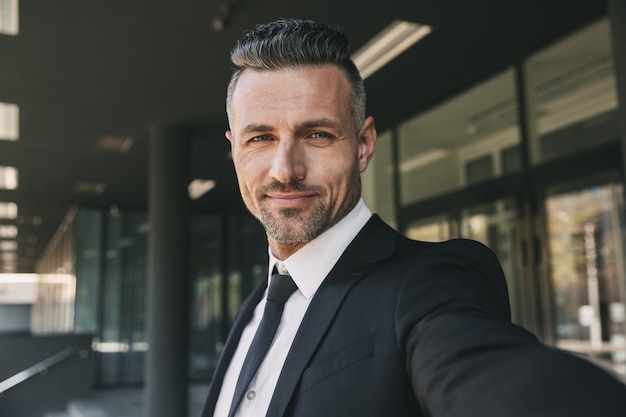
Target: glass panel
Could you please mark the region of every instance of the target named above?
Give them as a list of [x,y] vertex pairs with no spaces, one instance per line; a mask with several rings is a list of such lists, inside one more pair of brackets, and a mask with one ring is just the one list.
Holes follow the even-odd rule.
[[145,212],[120,212],[113,210],[107,216],[106,230],[105,268],[103,287],[102,327],[100,339],[96,341],[95,348],[99,352],[100,376],[100,384],[105,384],[137,383],[143,380],[143,360],[146,348],[145,334],[146,296],[145,288],[146,280],[147,229]]
[[[519,153],[507,154],[507,160],[502,160],[504,151],[519,144],[519,131],[517,121],[517,109],[513,70],[507,70],[462,94],[406,122],[398,127],[398,140],[399,138],[401,205],[406,205],[420,201],[432,196],[461,188],[469,184],[500,176],[504,173],[519,169],[520,163],[513,158],[519,158]],[[480,167],[472,164],[479,160],[484,162]],[[483,164],[489,159],[489,167]]]
[[242,301],[267,275],[268,252],[266,235],[261,223],[247,212],[234,212],[229,218],[229,241],[228,268],[229,272],[228,279],[228,315],[229,323],[233,319]]
[[531,57],[526,65],[529,111],[532,126],[531,131],[531,161],[537,163],[559,157],[609,141],[618,139],[619,133],[617,114],[617,98],[608,19],[603,19]]
[[496,202],[470,208],[463,211],[461,219],[461,237],[473,239],[481,242],[493,250],[500,262],[507,281],[513,322],[519,322],[520,316],[517,288],[518,284],[516,270],[516,256],[517,252],[516,241],[515,219],[516,215],[513,204],[511,200],[497,200]]
[[223,254],[220,216],[213,215],[193,215],[191,225],[191,275],[192,295],[190,361],[190,377],[195,378],[210,377],[214,371],[221,348],[223,330],[223,277],[221,271]]
[[98,329],[98,318],[99,294],[102,266],[102,222],[103,216],[101,211],[81,210],[78,214],[76,268],[76,290],[75,313],[74,331],[78,333],[95,333]]
[[624,263],[624,240],[625,232],[623,191],[621,184],[610,184],[552,196],[546,200],[549,240],[551,275],[554,297],[557,343],[562,348],[587,353],[616,364],[626,365],[626,326],[625,315],[626,287]]
[[66,215],[45,252],[38,261],[36,267],[36,273],[40,276],[37,293],[37,300],[33,306],[33,312],[32,333],[39,334],[72,333],[74,324],[74,319],[76,286],[75,263],[76,237],[76,209],[72,208]]
[[450,221],[446,218],[433,218],[409,223],[407,230],[405,231],[405,235],[411,239],[430,242],[441,242],[450,239]]
[[468,185],[478,183],[493,177],[494,173],[493,164],[493,155],[487,155],[472,160],[467,162],[465,166],[465,176]]
[[372,211],[376,213],[384,220],[393,227],[396,227],[396,222],[395,191],[393,179],[393,132],[387,131],[378,135],[374,155],[367,170],[362,175],[362,195],[365,202]]

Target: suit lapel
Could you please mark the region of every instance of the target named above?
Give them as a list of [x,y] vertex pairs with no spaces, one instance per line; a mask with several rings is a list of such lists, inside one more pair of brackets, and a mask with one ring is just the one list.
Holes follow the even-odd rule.
[[263,284],[259,285],[253,292],[242,304],[240,309],[234,320],[223,350],[220,355],[209,390],[203,412],[201,417],[212,417],[216,404],[226,371],[234,354],[243,330],[251,319],[254,309],[261,299],[267,286],[267,279]]
[[374,215],[348,247],[340,259],[321,285],[313,299],[304,317],[287,357],[268,411],[267,416],[283,416],[297,384],[347,294],[354,285],[358,281],[384,259],[389,257],[393,252],[396,232],[384,223],[378,216]]

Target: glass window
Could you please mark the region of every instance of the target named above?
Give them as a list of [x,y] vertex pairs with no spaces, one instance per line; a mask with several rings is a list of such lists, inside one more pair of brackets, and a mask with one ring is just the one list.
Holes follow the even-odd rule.
[[98,321],[99,317],[98,306],[99,306],[102,263],[102,235],[103,213],[98,210],[79,210],[77,218],[78,224],[77,228],[76,269],[76,289],[75,312],[74,331],[80,333],[96,333],[99,329]]
[[404,234],[411,239],[430,242],[439,242],[447,240],[451,238],[450,229],[450,222],[447,217],[438,217],[410,223],[407,228]]
[[376,213],[389,224],[393,227],[396,227],[395,202],[395,192],[393,177],[393,132],[387,131],[378,135],[374,155],[367,169],[362,175],[362,195],[365,202],[372,211]]
[[531,128],[531,158],[533,163],[538,163],[601,144],[619,138],[619,129],[617,115],[617,95],[608,19],[603,19],[534,55],[526,62],[527,90]]
[[95,346],[99,354],[99,368],[100,383],[104,385],[141,382],[143,378],[143,365],[146,348],[145,332],[146,316],[146,294],[145,289],[146,279],[147,227],[147,216],[145,212],[123,211],[112,210],[106,218],[104,271],[102,311],[102,325],[100,337]]
[[623,189],[621,184],[606,184],[565,193],[553,194],[546,201],[547,220],[551,268],[550,272],[555,310],[557,345],[566,349],[590,354],[618,365],[626,365],[626,332],[624,250],[625,227]]
[[461,217],[461,237],[477,240],[489,247],[498,257],[507,282],[513,322],[520,322],[520,310],[518,300],[518,285],[516,271],[517,253],[515,219],[516,214],[513,202],[508,199],[502,199],[463,210]]
[[520,169],[519,151],[510,151],[520,144],[513,70],[511,69],[475,86],[462,94],[398,126],[401,205],[405,206],[436,195],[456,190],[468,185],[496,177]]
[[190,374],[191,378],[210,377],[215,368],[219,354],[224,331],[223,326],[223,278],[222,269],[223,263],[222,226],[221,219],[218,215],[195,214],[191,220],[191,245],[190,249],[192,297],[190,359]]

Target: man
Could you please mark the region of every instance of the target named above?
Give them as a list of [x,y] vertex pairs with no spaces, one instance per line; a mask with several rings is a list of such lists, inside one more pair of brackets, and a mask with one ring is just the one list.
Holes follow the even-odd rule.
[[[365,117],[365,93],[361,77],[349,57],[347,37],[338,30],[309,21],[281,20],[260,26],[240,40],[230,55],[236,67],[228,88],[227,105],[230,129],[226,134],[230,144],[241,193],[248,210],[265,226],[269,247],[269,271],[279,268],[290,275],[298,288],[286,301],[280,324],[267,351],[256,352],[267,305],[265,284],[244,302],[236,318],[211,385],[203,417],[313,416],[370,417],[439,416],[626,416],[626,387],[586,361],[541,345],[533,335],[511,323],[506,284],[499,264],[492,252],[477,242],[460,239],[438,244],[412,241],[395,232],[369,211],[360,198],[360,175],[367,167],[373,153],[376,135],[373,117]],[[249,356],[261,356],[261,366],[248,368]],[[271,287],[277,278],[268,275]]]

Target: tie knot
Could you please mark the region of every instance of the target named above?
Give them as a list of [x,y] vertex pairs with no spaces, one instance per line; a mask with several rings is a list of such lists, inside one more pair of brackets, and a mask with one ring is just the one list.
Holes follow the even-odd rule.
[[276,274],[271,277],[271,280],[267,298],[268,301],[273,301],[283,303],[285,303],[290,296],[297,288],[297,287],[290,275],[287,275]]

